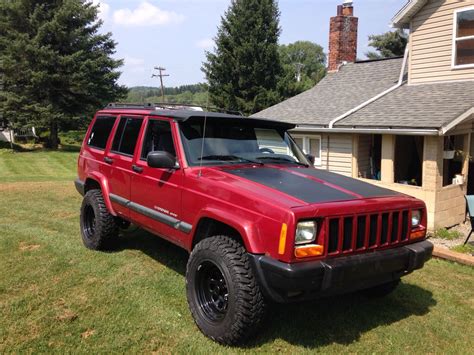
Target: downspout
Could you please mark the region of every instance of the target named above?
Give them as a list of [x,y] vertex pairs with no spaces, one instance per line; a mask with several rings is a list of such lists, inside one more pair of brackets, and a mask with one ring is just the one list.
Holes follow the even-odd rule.
[[397,84],[381,93],[372,98],[356,107],[336,118],[330,121],[329,126],[329,130],[333,128],[335,123],[347,117],[357,111],[372,103],[382,97],[397,89],[403,85],[403,79],[406,67],[408,57],[409,53],[409,45],[407,44],[405,51],[403,62],[399,78]]

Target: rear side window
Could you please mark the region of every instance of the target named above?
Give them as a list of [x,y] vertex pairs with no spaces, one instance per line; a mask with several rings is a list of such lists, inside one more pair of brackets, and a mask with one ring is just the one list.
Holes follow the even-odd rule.
[[105,149],[110,133],[114,125],[116,117],[110,116],[98,116],[92,128],[91,133],[87,142],[88,145],[99,149]]
[[116,132],[115,135],[112,147],[112,151],[126,155],[133,156],[143,119],[139,118],[132,118],[122,117]]

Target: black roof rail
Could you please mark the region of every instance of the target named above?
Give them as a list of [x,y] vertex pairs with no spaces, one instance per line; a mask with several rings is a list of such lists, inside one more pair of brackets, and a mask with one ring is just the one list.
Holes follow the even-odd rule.
[[128,109],[144,109],[151,110],[149,109],[180,110],[193,109],[199,111],[195,109],[198,108],[204,111],[222,113],[231,114],[236,115],[243,116],[242,112],[234,110],[230,110],[213,107],[209,107],[205,108],[204,106],[197,104],[173,103],[110,103],[103,109],[112,109],[117,108]]

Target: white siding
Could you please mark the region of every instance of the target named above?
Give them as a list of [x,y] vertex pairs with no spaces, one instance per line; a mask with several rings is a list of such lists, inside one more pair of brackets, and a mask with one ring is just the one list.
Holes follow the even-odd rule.
[[[352,170],[353,140],[351,134],[319,134],[315,133],[314,135],[321,136],[321,168],[326,169],[332,172],[339,173],[348,176],[352,176]],[[303,135],[311,138],[311,134],[294,131],[291,135],[299,136]]]
[[429,0],[425,6],[413,17],[411,24],[411,53],[409,63],[409,82],[414,84],[438,81],[446,81],[470,79],[474,79],[474,68],[468,68],[462,69],[456,68],[452,68],[452,53],[454,21],[454,11],[458,9],[467,7],[474,6],[474,0]]

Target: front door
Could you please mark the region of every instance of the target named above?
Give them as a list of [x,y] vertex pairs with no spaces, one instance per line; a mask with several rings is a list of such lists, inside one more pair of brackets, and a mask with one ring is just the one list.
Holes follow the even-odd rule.
[[139,156],[136,159],[135,165],[139,168],[139,172],[135,172],[132,177],[131,192],[131,203],[130,208],[132,217],[134,221],[147,229],[179,244],[183,244],[183,239],[190,231],[190,225],[182,222],[181,209],[182,182],[183,176],[182,169],[170,169],[150,168],[147,164],[146,159],[149,152],[156,151],[165,151],[177,157],[170,121],[164,119],[150,118],[149,117]]

